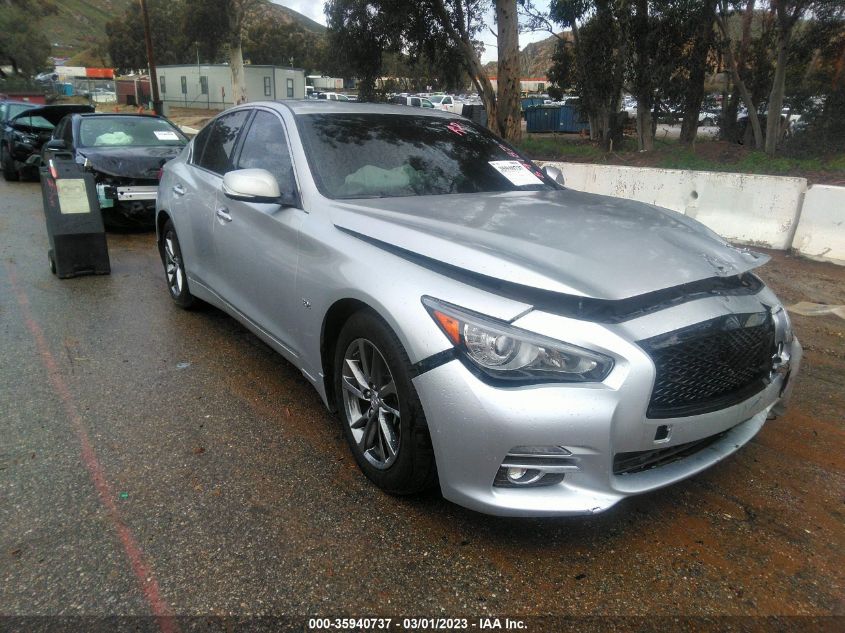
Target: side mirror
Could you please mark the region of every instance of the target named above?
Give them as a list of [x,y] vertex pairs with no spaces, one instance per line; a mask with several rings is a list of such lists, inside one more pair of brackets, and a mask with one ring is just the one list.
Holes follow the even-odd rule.
[[242,169],[226,173],[223,178],[223,193],[229,198],[234,200],[258,203],[281,203],[281,194],[277,180],[269,171],[262,169]]
[[51,139],[44,145],[44,149],[48,151],[52,151],[56,152],[61,151],[65,151],[68,149],[66,141],[62,139]]
[[559,168],[553,166],[547,165],[542,168],[542,171],[546,176],[560,185],[563,186],[565,185],[565,181],[564,176],[562,172]]

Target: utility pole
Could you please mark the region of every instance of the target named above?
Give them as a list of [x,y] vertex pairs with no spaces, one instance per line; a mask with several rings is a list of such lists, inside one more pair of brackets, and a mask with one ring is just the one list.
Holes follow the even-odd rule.
[[148,13],[145,0],[139,0],[142,13],[144,28],[146,49],[150,74],[151,91],[153,102],[153,108],[156,114],[163,115],[163,105],[159,95],[159,91],[152,45]]

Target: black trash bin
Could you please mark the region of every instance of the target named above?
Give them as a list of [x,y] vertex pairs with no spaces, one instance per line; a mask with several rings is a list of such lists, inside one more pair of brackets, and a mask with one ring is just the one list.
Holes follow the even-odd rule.
[[487,127],[487,115],[485,107],[479,104],[463,104],[461,115],[484,127]]
[[41,168],[40,173],[43,201],[49,244],[48,256],[51,270],[60,278],[68,278],[86,274],[110,274],[110,263],[102,216],[99,206],[94,175],[87,172],[73,160],[64,160],[57,157]]

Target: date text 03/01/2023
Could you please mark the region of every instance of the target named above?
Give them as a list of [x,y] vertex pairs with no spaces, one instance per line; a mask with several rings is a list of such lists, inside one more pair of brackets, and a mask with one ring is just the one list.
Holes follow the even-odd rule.
[[313,630],[384,630],[397,629],[414,631],[437,630],[466,630],[470,629],[485,630],[527,630],[524,620],[507,618],[489,617],[483,617],[473,620],[466,618],[444,618],[424,617],[388,618],[363,618],[309,618],[308,623],[308,629]]

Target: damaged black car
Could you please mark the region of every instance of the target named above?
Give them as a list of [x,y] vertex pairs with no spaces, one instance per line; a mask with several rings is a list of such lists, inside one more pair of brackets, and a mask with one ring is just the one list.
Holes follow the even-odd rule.
[[105,224],[112,228],[154,227],[155,203],[161,169],[166,162],[179,155],[188,140],[178,128],[165,118],[151,115],[97,113],[93,114],[73,114],[63,119],[53,131],[52,139],[43,146],[42,157],[44,163],[55,157],[72,155],[75,161],[95,174],[98,196]]
[[2,139],[0,141],[0,160],[5,181],[18,181],[22,176],[37,179],[41,158],[41,147],[51,139],[56,125],[65,117],[74,113],[90,113],[94,111],[93,107],[86,105],[59,105],[39,106],[23,103],[18,104],[7,102],[2,112],[8,112],[8,117],[4,116]]

